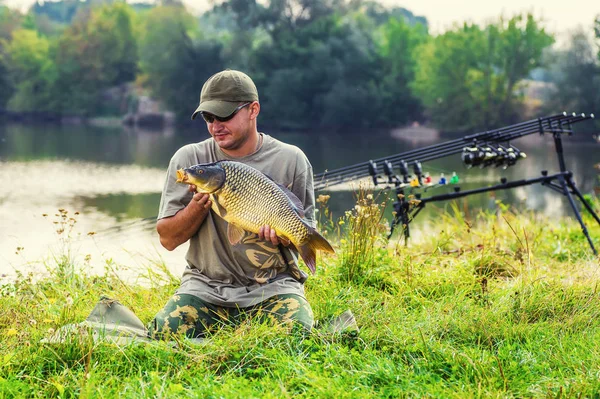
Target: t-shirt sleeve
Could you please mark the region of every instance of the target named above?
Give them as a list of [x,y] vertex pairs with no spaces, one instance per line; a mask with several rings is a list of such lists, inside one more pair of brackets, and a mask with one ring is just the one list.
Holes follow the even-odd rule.
[[305,218],[313,228],[316,228],[315,211],[315,201],[313,177],[313,173],[312,166],[304,154],[302,152],[298,157],[297,162],[297,166],[293,184],[293,192],[296,194],[303,204],[304,208]]
[[176,183],[177,176],[176,172],[178,169],[185,168],[192,166],[193,162],[189,159],[188,150],[184,147],[175,153],[169,164],[159,206],[159,210],[157,219],[167,218],[175,215],[180,210],[186,207],[192,199],[193,195],[188,189],[188,185],[179,183]]

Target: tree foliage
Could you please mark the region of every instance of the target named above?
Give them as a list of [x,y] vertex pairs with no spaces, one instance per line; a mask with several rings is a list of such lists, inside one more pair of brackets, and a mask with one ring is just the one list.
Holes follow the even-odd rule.
[[600,62],[598,51],[584,31],[579,30],[572,33],[569,41],[570,45],[565,49],[552,52],[549,56],[556,60],[550,71],[550,79],[551,85],[546,94],[545,108],[550,111],[561,110],[583,112],[598,112],[600,108]]
[[[552,38],[531,15],[517,16],[481,26],[465,24],[435,36],[429,34],[426,20],[403,8],[388,8],[373,0],[221,0],[213,2],[210,10],[197,18],[190,14],[180,0],[162,0],[149,4],[127,4],[122,0],[59,0],[35,3],[25,15],[0,5],[0,108],[7,104],[14,110],[45,110],[63,114],[97,115],[103,113],[101,97],[109,89],[136,86],[135,94],[148,93],[183,120],[187,120],[197,104],[201,86],[209,76],[224,68],[240,69],[251,75],[258,86],[262,105],[261,124],[284,128],[323,128],[340,129],[405,125],[415,121],[430,122],[445,130],[472,130],[512,123],[523,117],[524,84],[535,68],[542,66],[542,53],[552,42]],[[564,85],[578,73],[589,73],[590,63],[573,65],[574,57],[570,63],[560,61],[552,78],[557,86]],[[580,87],[591,98],[595,86],[586,87],[580,82],[571,84],[570,90]],[[600,38],[600,20],[596,20],[596,31]],[[581,47],[578,51],[589,55],[590,49]]]
[[23,16],[20,13],[0,4],[0,109],[4,108],[14,92],[14,86],[9,74],[9,63],[7,51],[7,47],[11,39],[13,31],[19,28]]
[[428,116],[440,126],[447,130],[465,131],[475,128],[497,126],[498,124],[514,122],[518,115],[518,108],[522,102],[522,97],[517,89],[520,82],[527,77],[534,68],[540,65],[543,50],[552,44],[553,39],[534,19],[530,14],[525,17],[517,16],[505,21],[501,20],[484,28],[467,24],[431,39],[419,49],[417,57],[417,73],[412,86],[427,109]]
[[140,47],[140,61],[144,84],[150,87],[152,94],[163,102],[182,119],[190,117],[198,104],[200,89],[205,80],[213,74],[224,68],[221,58],[221,44],[201,40],[201,35],[192,15],[183,8],[174,6],[160,6],[150,11],[146,17],[144,32]]
[[133,32],[132,17],[131,12],[126,4],[119,2],[94,9],[88,15],[80,14],[73,23],[58,40],[56,51],[56,62],[59,76],[57,83],[58,87],[57,94],[60,98],[60,111],[67,113],[90,114],[97,110],[99,99],[99,93],[102,89],[134,80],[136,75],[138,62],[137,45]]
[[0,110],[4,108],[11,97],[12,97],[14,90],[11,80],[10,80],[7,62],[7,56],[6,51],[3,44],[0,39]]
[[55,101],[52,95],[52,89],[56,79],[56,68],[50,56],[50,44],[48,40],[39,36],[35,30],[19,29],[12,32],[12,39],[7,48],[8,65],[8,74],[14,86],[15,91],[8,104],[8,108],[20,111],[51,111]]
[[412,26],[402,19],[391,18],[381,28],[382,38],[379,47],[379,52],[381,56],[381,68],[379,81],[382,104],[380,115],[388,124],[392,121],[397,124],[407,123],[412,119],[420,119],[422,112],[422,106],[420,101],[413,93],[410,83],[415,79],[416,57],[415,50],[427,41],[428,35],[426,26],[419,23]]
[[90,52],[94,57],[93,63],[101,67],[101,80],[105,86],[118,85],[135,79],[138,59],[136,39],[133,34],[132,17],[132,12],[126,4],[118,2],[113,5],[103,7],[92,13],[87,28],[87,34]]
[[302,128],[319,126],[328,127],[369,126],[372,116],[377,114],[379,100],[373,80],[376,75],[378,57],[372,40],[356,19],[331,15],[300,26],[290,27],[286,30],[279,29],[277,34],[268,41],[261,44],[253,54],[249,68],[261,90],[261,96],[265,104],[261,115],[271,123],[280,126],[294,128]]

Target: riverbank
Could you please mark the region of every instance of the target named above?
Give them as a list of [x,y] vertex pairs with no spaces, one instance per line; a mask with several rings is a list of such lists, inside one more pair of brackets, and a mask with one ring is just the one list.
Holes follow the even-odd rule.
[[150,128],[160,130],[175,126],[176,122],[173,113],[167,112],[158,112],[144,113],[126,114],[122,116],[97,116],[93,117],[73,115],[66,115],[42,112],[13,112],[4,110],[0,110],[0,122],[5,122],[29,124],[51,123],[65,125],[82,125],[102,127],[119,127],[123,126],[145,128]]
[[[83,321],[102,295],[119,300],[147,324],[177,288],[178,280],[159,260],[139,272],[139,283],[124,283],[115,268],[107,268],[103,275],[87,275],[85,262],[75,262],[68,251],[48,263],[49,277],[37,282],[25,274],[14,284],[0,286],[0,397],[196,397],[200,391],[203,396],[228,398],[247,397],[275,398],[284,397],[592,397],[600,393],[600,352],[594,344],[600,337],[599,257],[592,255],[578,224],[571,219],[543,218],[529,213],[513,214],[501,206],[501,213],[481,213],[473,217],[460,213],[443,215],[431,227],[431,234],[406,247],[400,240],[387,244],[383,237],[387,230],[378,205],[364,202],[341,220],[321,219],[321,227],[335,244],[337,254],[320,257],[316,275],[309,278],[305,288],[317,320],[324,321],[350,308],[361,330],[358,335],[331,335],[317,329],[307,340],[288,335],[282,330],[250,321],[237,328],[223,328],[199,345],[181,339],[175,346],[161,342],[121,346],[80,337],[59,346],[39,343],[62,325]],[[583,214],[595,243],[600,241],[600,226]],[[348,226],[352,234],[337,233],[339,227]]]

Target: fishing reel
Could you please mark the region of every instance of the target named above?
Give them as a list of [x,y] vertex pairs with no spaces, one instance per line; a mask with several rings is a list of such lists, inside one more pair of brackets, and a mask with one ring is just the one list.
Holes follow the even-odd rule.
[[399,171],[399,175],[395,174],[393,163],[387,160],[382,161],[383,174],[380,174],[377,162],[370,160],[368,163],[368,170],[374,185],[384,184],[389,187],[393,185],[398,189],[408,188],[413,189],[424,188],[426,192],[428,188],[443,186],[447,184],[458,184],[459,178],[456,172],[453,172],[451,178],[446,178],[441,172],[439,179],[435,181],[429,172],[423,172],[422,164],[418,160],[412,161],[412,171],[409,171],[409,164],[404,160],[400,160],[397,165]]
[[[402,187],[407,186],[417,187],[422,185],[422,167],[420,162],[415,161],[413,169],[415,174],[414,180],[409,173],[407,161],[400,160],[398,166],[401,177],[395,174],[392,162],[385,160],[383,162],[383,167],[384,176],[383,176],[379,174],[378,166],[376,162],[371,159],[368,164],[368,170],[375,186],[382,184],[393,185]],[[385,177],[388,179],[385,182],[378,180]]]
[[461,159],[467,168],[478,166],[482,168],[490,166],[506,168],[515,164],[518,160],[526,158],[526,154],[517,148],[509,144],[506,146],[499,144],[491,144],[477,145],[475,142],[473,146],[463,148]]

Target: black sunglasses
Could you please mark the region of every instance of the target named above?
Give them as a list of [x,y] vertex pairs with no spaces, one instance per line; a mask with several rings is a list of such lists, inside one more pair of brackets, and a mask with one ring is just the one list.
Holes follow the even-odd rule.
[[251,104],[251,102],[249,102],[238,106],[231,114],[225,117],[221,117],[202,111],[200,113],[205,121],[208,123],[212,123],[216,120],[220,122],[226,122],[230,120],[243,108]]

